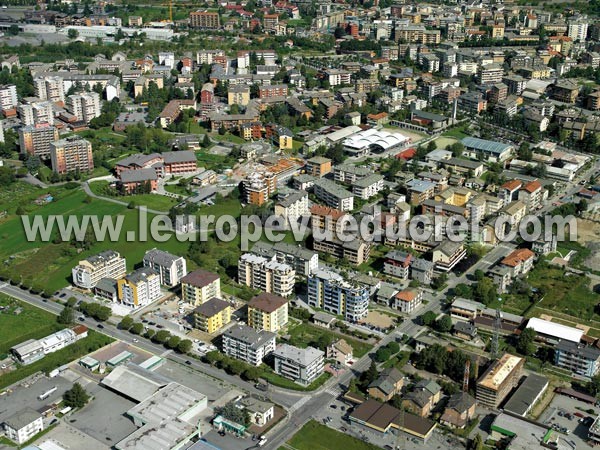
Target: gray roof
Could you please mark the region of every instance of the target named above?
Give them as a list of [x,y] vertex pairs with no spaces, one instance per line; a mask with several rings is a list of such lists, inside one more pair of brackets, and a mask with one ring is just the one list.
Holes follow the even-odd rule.
[[436,185],[436,183],[431,182],[423,180],[413,179],[407,183],[407,188],[412,191],[419,192],[426,192],[427,190],[434,189]]
[[343,199],[353,197],[352,193],[340,185],[331,180],[325,179],[318,179],[314,181],[314,185],[319,187],[339,199]]
[[264,330],[258,331],[244,324],[238,324],[228,329],[228,330],[222,335],[245,343],[256,349],[262,346],[266,342],[277,337],[274,333]]
[[146,252],[143,258],[143,262],[148,262],[162,266],[170,266],[172,263],[181,258],[181,257],[162,250],[156,249],[151,249]]
[[26,407],[5,420],[5,424],[11,428],[17,430],[19,430],[27,426],[36,420],[42,417],[40,413],[29,407]]
[[472,324],[468,322],[462,321],[458,321],[454,326],[454,331],[469,335],[470,336],[474,336],[476,333],[476,327]]
[[548,379],[540,375],[534,374],[530,374],[510,398],[504,407],[504,410],[510,412],[523,416],[526,414],[540,394],[542,392],[548,387]]
[[459,242],[455,242],[448,239],[446,239],[437,246],[434,250],[440,251],[446,255],[449,256],[453,255],[463,244]]
[[600,350],[596,347],[583,345],[570,341],[561,338],[556,347],[556,351],[575,354],[582,358],[597,361],[600,357]]
[[195,308],[194,312],[202,315],[206,317],[211,317],[220,312],[224,310],[231,305],[227,302],[218,298],[211,298],[211,299],[202,304],[196,308]]
[[358,187],[366,188],[382,180],[383,180],[383,176],[379,174],[375,174],[373,173],[359,180],[352,184]]
[[101,290],[107,292],[113,293],[113,294],[117,292],[117,283],[115,279],[111,278],[103,278],[98,281],[98,282],[95,287],[95,289]]
[[296,192],[292,193],[281,200],[277,202],[284,207],[288,207],[292,205],[303,198],[308,196],[307,192],[303,191],[298,191],[300,192]]
[[513,146],[499,142],[470,137],[466,137],[462,139],[463,145],[468,148],[473,148],[480,151],[491,153],[498,155],[508,150]]
[[310,346],[304,349],[303,349],[286,344],[283,344],[276,348],[273,354],[275,358],[279,358],[293,361],[295,363],[302,366],[307,366],[317,359],[324,357],[324,352],[320,350]]
[[447,165],[454,165],[459,167],[463,167],[469,169],[475,169],[484,166],[482,162],[453,157],[445,161],[442,161],[442,164]]
[[453,395],[449,398],[446,408],[453,409],[461,413],[469,409],[474,405],[476,401],[470,394],[464,392],[460,392]]
[[146,164],[152,160],[160,157],[159,153],[154,153],[146,155],[147,154],[141,154],[137,153],[139,154],[134,154],[127,157],[117,162],[117,165],[122,166],[126,166],[135,165],[142,166]]
[[130,170],[126,170],[120,173],[120,178],[122,183],[134,183],[155,180],[159,179],[154,169],[148,168],[146,169]]
[[147,281],[147,278],[151,275],[158,275],[153,269],[146,267],[141,268],[137,269],[125,276],[125,280],[126,279],[131,282],[136,283]]
[[433,270],[433,268],[434,264],[430,261],[421,258],[417,258],[412,261],[411,266],[412,270],[428,271]]
[[196,162],[197,160],[195,153],[192,151],[185,151],[181,151],[167,152],[161,153],[165,163],[191,162]]

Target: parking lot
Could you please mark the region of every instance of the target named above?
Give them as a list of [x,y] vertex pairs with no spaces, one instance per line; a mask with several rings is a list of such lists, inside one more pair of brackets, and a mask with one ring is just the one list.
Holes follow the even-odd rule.
[[[540,417],[538,421],[543,424],[552,426],[562,434],[562,441],[572,448],[593,448],[587,442],[587,434],[591,423],[590,419],[583,423],[583,418],[590,417],[595,418],[598,412],[598,408],[575,399],[572,399],[566,396],[556,394],[548,407]],[[588,410],[594,410],[594,414],[587,413]]]

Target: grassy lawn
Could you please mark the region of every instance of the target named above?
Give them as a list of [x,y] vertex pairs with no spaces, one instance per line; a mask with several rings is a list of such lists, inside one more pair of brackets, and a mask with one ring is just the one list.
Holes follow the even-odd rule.
[[177,184],[172,184],[174,185],[165,185],[164,187],[166,191],[175,194],[187,197],[189,195],[186,191],[186,188]]
[[271,384],[276,386],[293,390],[302,391],[313,391],[321,386],[331,377],[331,373],[324,373],[320,376],[308,386],[304,386],[300,385],[289,379],[283,377],[275,373],[269,368],[264,370],[261,374],[261,378],[268,381],[270,385]]
[[536,305],[536,309],[540,308],[550,313],[566,314],[584,321],[600,321],[600,316],[594,310],[595,305],[600,301],[600,295],[593,293],[589,287],[589,280],[587,277],[574,275],[566,276],[561,269],[548,266],[544,264],[538,264],[536,268],[532,270],[528,276],[528,281],[533,287],[543,289],[544,293],[543,300]]
[[5,388],[39,371],[47,373],[63,365],[71,362],[114,341],[109,337],[99,333],[93,330],[89,330],[88,337],[72,344],[56,352],[47,355],[42,359],[26,366],[21,366],[17,369],[4,375],[0,376],[0,389]]
[[348,344],[352,346],[354,357],[359,358],[366,354],[373,346],[368,343],[359,341],[359,340],[352,339],[341,334],[305,323],[294,325],[290,325],[286,333],[290,335],[290,344],[297,346],[301,348],[305,348],[310,345],[314,347],[321,336],[328,336],[332,339],[337,339],[341,338],[345,339]]
[[10,212],[14,212],[19,204],[25,205],[29,204],[39,196],[47,192],[48,191],[24,182],[18,181],[6,189],[0,189],[0,211],[8,210]]
[[460,127],[454,128],[442,133],[442,136],[452,137],[460,140],[463,138],[468,136],[469,135],[465,133],[466,129],[466,126],[462,126]]
[[198,161],[198,165],[207,169],[211,169],[219,172],[226,168],[231,168],[233,164],[233,161],[230,161],[227,156],[222,155],[218,154],[213,154],[208,152],[204,150],[196,151],[196,156]]
[[458,140],[452,137],[440,136],[434,140],[437,149],[444,149],[453,144],[457,142],[458,142]]
[[[53,314],[25,303],[4,295],[0,295],[0,306],[5,307],[0,314],[0,356],[7,354],[11,347],[29,339],[39,339],[63,328],[57,323]],[[14,314],[17,309],[23,310],[20,314]]]
[[307,423],[288,443],[289,445],[297,450],[374,450],[379,448],[374,445],[367,443],[342,433],[320,424],[313,420]]
[[387,361],[382,364],[383,368],[389,368],[394,367],[400,371],[406,364],[410,358],[410,352],[400,352]]
[[238,136],[234,135],[230,133],[226,133],[225,135],[221,135],[216,133],[212,135],[211,134],[211,138],[219,142],[231,142],[237,144],[242,144],[246,142],[244,139]]
[[[93,242],[89,248],[80,253],[70,242],[42,242],[38,239],[31,242],[27,240],[20,217],[10,215],[4,222],[0,222],[0,262],[14,256],[9,265],[0,268],[14,279],[33,280],[45,287],[51,292],[68,285],[72,267],[80,260],[104,250],[116,249],[127,258],[127,270],[132,270],[141,260],[147,250],[157,247],[175,254],[186,255],[190,242],[181,242],[173,237],[162,244],[153,240],[150,234],[145,242],[136,239],[130,242],[126,238],[127,231],[134,231],[139,236],[139,211],[94,198],[90,203],[85,203],[86,195],[82,190],[74,190],[66,193],[54,202],[44,206],[36,208],[35,212],[45,218],[49,215],[98,215],[100,222],[104,216],[124,216],[122,231],[117,242],[111,242],[107,236],[102,242]],[[190,270],[195,269],[194,264],[189,261]],[[154,215],[148,214],[148,224]]]
[[[146,207],[160,211],[168,212],[170,208],[178,203],[178,201],[172,198],[156,194],[141,194],[137,195],[116,196],[110,197],[128,203],[133,201],[137,205],[145,205]],[[108,181],[94,181],[96,182],[89,183],[90,189],[97,195],[108,197],[110,196],[105,193],[105,189],[108,185]]]

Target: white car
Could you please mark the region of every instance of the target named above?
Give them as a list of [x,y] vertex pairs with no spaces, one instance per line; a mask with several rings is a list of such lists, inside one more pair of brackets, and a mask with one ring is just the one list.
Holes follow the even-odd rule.
[[136,338],[134,338],[133,341],[135,343],[139,342],[140,341]]

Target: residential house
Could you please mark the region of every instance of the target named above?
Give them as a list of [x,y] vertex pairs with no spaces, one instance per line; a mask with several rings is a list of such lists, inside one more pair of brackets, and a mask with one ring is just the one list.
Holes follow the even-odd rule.
[[457,428],[461,429],[465,428],[470,421],[475,417],[476,411],[476,400],[469,394],[464,392],[460,392],[450,396],[443,414],[440,418],[441,423],[452,428]]
[[383,369],[377,379],[370,383],[367,388],[367,392],[370,398],[377,399],[384,402],[391,400],[394,396],[400,393],[404,383],[404,379],[401,373],[394,367]]
[[354,360],[353,355],[353,349],[351,345],[347,343],[345,339],[339,339],[334,342],[327,347],[326,354],[326,359],[332,359],[336,360],[339,364],[343,365],[347,365],[351,364]]

